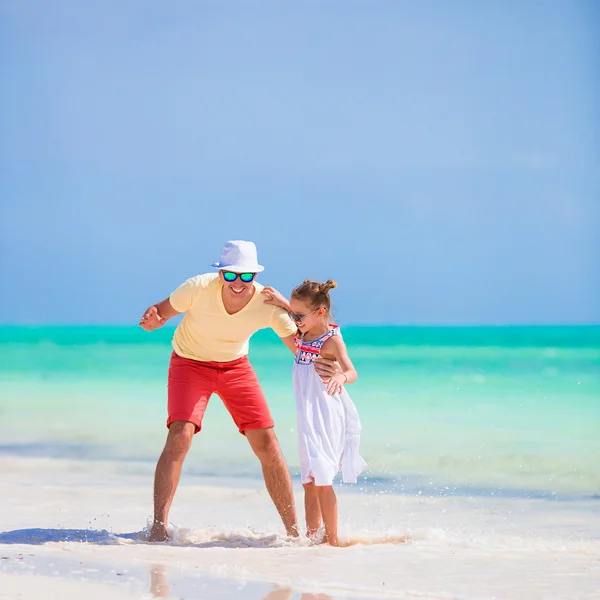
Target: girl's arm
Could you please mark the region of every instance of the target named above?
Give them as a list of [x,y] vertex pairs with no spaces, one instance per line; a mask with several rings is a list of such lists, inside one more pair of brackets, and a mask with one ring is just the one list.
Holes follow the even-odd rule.
[[341,337],[337,336],[332,336],[324,342],[321,351],[321,356],[327,358],[331,358],[335,357],[341,367],[341,372],[333,376],[327,384],[327,392],[331,395],[335,395],[340,393],[344,384],[354,383],[358,379],[358,374],[349,357],[346,346]]
[[265,286],[261,292],[265,296],[264,303],[281,307],[288,312],[291,312],[291,308],[289,303],[287,299],[279,292],[276,289],[269,286]]
[[292,335],[282,338],[280,338],[281,340],[288,348],[295,356],[297,354],[298,348],[296,344],[296,335],[298,334],[292,334]]

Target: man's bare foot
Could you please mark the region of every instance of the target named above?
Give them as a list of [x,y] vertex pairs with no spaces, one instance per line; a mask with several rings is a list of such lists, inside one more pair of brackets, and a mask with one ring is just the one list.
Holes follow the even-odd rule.
[[166,528],[163,524],[155,523],[152,528],[148,537],[148,542],[163,542],[169,539]]
[[287,528],[287,535],[290,537],[294,537],[296,538],[300,536],[299,531],[299,527],[297,524],[293,524],[288,530]]

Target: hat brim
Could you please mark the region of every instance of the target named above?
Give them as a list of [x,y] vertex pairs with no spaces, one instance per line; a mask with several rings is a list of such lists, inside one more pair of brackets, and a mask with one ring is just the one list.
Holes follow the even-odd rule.
[[243,266],[237,265],[231,265],[229,264],[225,265],[218,262],[211,264],[211,267],[216,268],[220,270],[226,270],[237,273],[258,273],[264,271],[264,267],[261,265],[247,265]]

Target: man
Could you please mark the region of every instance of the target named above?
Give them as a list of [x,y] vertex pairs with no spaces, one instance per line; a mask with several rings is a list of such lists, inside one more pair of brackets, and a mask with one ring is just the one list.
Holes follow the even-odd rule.
[[[169,512],[179,480],[184,459],[191,445],[194,434],[200,431],[205,410],[211,393],[218,393],[240,431],[244,434],[261,463],[266,486],[289,536],[298,536],[298,529],[290,475],[273,429],[274,425],[267,403],[255,373],[248,360],[249,339],[257,330],[268,327],[272,328],[292,352],[296,351],[294,338],[297,328],[286,311],[263,300],[260,293],[263,287],[256,282],[256,275],[265,269],[258,262],[256,247],[252,242],[238,240],[226,242],[219,262],[211,264],[219,272],[200,275],[187,280],[166,299],[148,308],[140,321],[140,326],[149,331],[163,326],[166,321],[182,312],[186,314],[175,331],[168,380],[168,433],[166,443],[156,468],[154,486],[154,518],[149,541],[164,541],[168,538],[166,528]],[[336,366],[325,360],[318,369],[324,378],[336,373]]]

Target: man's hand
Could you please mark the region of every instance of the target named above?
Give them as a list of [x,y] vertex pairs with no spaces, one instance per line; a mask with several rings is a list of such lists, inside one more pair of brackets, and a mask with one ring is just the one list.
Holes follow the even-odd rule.
[[343,384],[347,381],[347,379],[344,374],[338,373],[329,379],[327,383],[327,393],[332,396],[340,394],[343,388]]
[[316,371],[324,383],[328,383],[332,377],[343,372],[343,371],[339,363],[332,357],[326,357],[322,355],[313,363]]
[[161,327],[165,324],[167,319],[160,317],[156,306],[152,306],[146,311],[141,319],[139,324],[143,329],[147,331],[151,331]]

